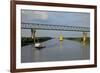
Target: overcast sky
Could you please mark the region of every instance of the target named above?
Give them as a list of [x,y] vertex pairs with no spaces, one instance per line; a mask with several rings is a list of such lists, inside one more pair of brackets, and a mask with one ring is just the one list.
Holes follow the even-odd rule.
[[[60,12],[56,11],[44,11],[30,10],[21,10],[21,22],[28,23],[37,23],[44,24],[57,25],[76,26],[86,27],[90,27],[90,15],[89,13],[85,13],[84,11],[84,13],[80,12],[68,12],[58,11]],[[55,37],[59,37],[60,33],[61,34],[66,37],[73,37],[71,36],[75,37],[79,37],[82,36],[82,32],[65,31],[59,31],[45,30],[36,30],[36,36],[40,36],[43,37],[48,36]],[[27,29],[23,30],[22,31],[22,36],[26,36],[30,37],[31,35],[31,34],[30,30],[25,30]],[[88,35],[89,37],[89,34]]]

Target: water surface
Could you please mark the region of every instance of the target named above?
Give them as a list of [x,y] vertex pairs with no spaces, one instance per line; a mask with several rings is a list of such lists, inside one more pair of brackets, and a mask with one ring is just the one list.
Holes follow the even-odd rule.
[[90,48],[89,44],[87,45],[82,44],[82,43],[70,40],[65,40],[61,42],[60,43],[59,39],[53,39],[49,40],[45,42],[41,43],[43,44],[47,47],[40,49],[40,50],[34,47],[34,44],[27,45],[22,47],[21,50],[21,62],[24,63],[39,62],[54,61],[64,61],[79,60],[85,60],[90,59]]

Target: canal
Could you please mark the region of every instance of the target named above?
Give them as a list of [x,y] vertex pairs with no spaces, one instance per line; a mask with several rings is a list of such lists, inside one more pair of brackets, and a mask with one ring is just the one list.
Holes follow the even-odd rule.
[[35,44],[30,44],[22,47],[21,50],[21,62],[24,63],[39,62],[56,61],[64,61],[79,60],[85,60],[90,59],[90,46],[89,44],[85,45],[84,44],[84,43],[79,42],[71,40],[66,40],[68,39],[61,41],[63,42],[58,41],[60,40],[56,38],[54,39],[52,39],[42,43],[43,44],[47,47],[40,49],[35,48],[34,45]]

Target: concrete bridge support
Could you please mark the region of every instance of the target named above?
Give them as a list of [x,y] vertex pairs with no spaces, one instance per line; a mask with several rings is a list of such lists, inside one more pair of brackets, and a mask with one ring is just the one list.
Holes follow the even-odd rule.
[[87,41],[87,32],[83,32],[83,43],[86,43]]
[[31,30],[31,36],[33,40],[34,38],[34,44],[35,42],[35,36],[36,30],[32,29]]

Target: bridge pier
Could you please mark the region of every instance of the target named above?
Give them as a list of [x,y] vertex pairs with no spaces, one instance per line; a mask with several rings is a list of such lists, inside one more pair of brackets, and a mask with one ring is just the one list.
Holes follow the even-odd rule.
[[36,30],[32,29],[31,30],[31,36],[33,40],[34,38],[34,44],[35,42],[35,36]]
[[83,43],[86,43],[87,41],[87,32],[83,32]]

